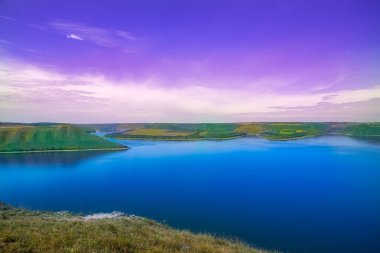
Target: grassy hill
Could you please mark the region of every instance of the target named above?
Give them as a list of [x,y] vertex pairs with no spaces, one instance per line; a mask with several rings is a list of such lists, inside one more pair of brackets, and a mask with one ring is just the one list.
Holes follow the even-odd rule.
[[68,252],[85,253],[89,252],[96,253],[118,252],[139,253],[171,252],[211,253],[215,252],[226,253],[263,253],[267,251],[252,248],[240,242],[218,238],[205,234],[194,234],[187,231],[174,230],[165,225],[144,218],[133,216],[122,216],[117,218],[95,219],[90,220],[85,217],[61,212],[56,213],[31,211],[11,207],[0,203],[0,252],[6,253],[29,252]]
[[346,135],[356,136],[361,137],[376,136],[380,136],[380,123],[363,123],[359,124],[349,124],[342,129],[342,133]]
[[72,125],[66,124],[0,124],[0,152],[31,151],[58,150],[72,150],[95,149],[114,149],[123,148],[123,146],[119,144],[111,142],[100,137],[90,134],[87,129]]

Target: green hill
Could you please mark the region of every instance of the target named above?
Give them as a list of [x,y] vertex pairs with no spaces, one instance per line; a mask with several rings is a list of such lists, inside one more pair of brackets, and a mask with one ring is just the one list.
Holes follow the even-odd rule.
[[358,124],[350,124],[343,128],[342,130],[343,134],[354,136],[365,137],[376,136],[380,136],[380,123],[364,123]]
[[0,124],[0,152],[32,151],[57,150],[72,150],[95,149],[116,149],[127,148],[119,144],[114,143],[100,137],[90,134],[87,129],[72,125],[66,124]]
[[165,225],[141,217],[129,216],[110,217],[103,219],[89,219],[85,217],[63,212],[59,213],[31,211],[13,208],[0,202],[0,252],[6,253],[25,252],[68,252],[85,253],[89,252],[98,253],[117,252],[140,253],[159,253],[163,252],[178,253],[182,252],[201,253],[265,253],[265,251],[252,248],[240,242],[218,238],[207,234],[196,234],[186,231],[175,230]]

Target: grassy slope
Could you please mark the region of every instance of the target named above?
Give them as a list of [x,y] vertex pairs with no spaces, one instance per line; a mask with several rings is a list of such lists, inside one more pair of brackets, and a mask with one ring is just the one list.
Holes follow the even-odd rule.
[[131,253],[144,252],[148,253],[159,252],[187,252],[198,253],[217,252],[224,253],[235,252],[244,253],[265,252],[247,246],[237,241],[226,240],[203,234],[194,234],[187,231],[174,230],[162,224],[146,219],[138,217],[126,217],[114,219],[108,219],[85,221],[79,216],[63,213],[35,212],[12,208],[0,203],[0,252],[6,253],[29,252],[94,252],[126,252]]
[[25,151],[61,150],[99,149],[114,148],[122,148],[123,146],[106,140],[100,137],[90,134],[83,128],[71,125],[64,124],[56,125],[15,125],[5,124],[0,126],[0,152]]
[[380,136],[380,123],[362,123],[360,124],[349,124],[344,127],[343,126],[342,133],[346,135],[347,135],[363,137],[374,136]]

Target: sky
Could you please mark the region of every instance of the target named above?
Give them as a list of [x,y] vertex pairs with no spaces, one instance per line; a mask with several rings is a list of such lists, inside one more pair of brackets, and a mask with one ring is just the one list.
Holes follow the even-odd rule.
[[271,121],[380,121],[380,0],[252,0],[248,1],[198,0],[187,1],[147,0],[99,0],[95,1],[75,0],[56,1],[46,0],[0,0],[0,122],[60,122],[83,123],[132,122],[248,122]]

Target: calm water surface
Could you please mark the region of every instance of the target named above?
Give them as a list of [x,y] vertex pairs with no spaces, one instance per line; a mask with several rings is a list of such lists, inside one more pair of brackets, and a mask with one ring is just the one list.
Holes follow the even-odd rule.
[[133,149],[116,152],[79,152],[0,155],[0,200],[13,205],[46,210],[65,210],[87,213],[119,210],[165,222],[173,227],[188,229],[198,232],[209,232],[224,236],[237,237],[255,246],[292,252],[377,252],[380,248],[380,144],[344,137],[333,136],[285,142],[274,142],[253,138],[218,141],[167,142],[161,141],[120,141]]

